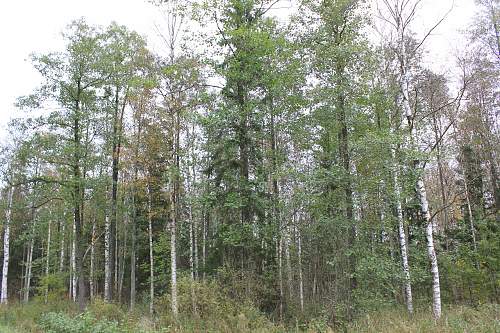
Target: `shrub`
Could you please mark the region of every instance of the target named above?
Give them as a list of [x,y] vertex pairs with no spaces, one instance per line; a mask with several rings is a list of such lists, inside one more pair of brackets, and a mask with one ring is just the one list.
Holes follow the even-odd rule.
[[126,330],[120,329],[118,323],[115,321],[101,320],[97,320],[91,312],[86,312],[73,318],[69,317],[67,314],[61,313],[50,312],[43,315],[39,321],[39,325],[45,332],[50,333],[116,333],[127,332]]

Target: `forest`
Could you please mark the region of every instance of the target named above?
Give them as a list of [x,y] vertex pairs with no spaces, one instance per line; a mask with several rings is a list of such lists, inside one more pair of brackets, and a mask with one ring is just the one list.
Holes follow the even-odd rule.
[[414,29],[423,7],[423,0],[292,0],[298,10],[288,15],[289,0],[159,0],[143,3],[163,10],[167,24],[161,32],[165,53],[154,52],[143,35],[115,22],[107,26],[92,25],[83,18],[61,27],[65,48],[48,53],[32,53],[30,61],[42,79],[37,89],[17,99],[7,138],[0,144],[0,263],[2,267],[0,302],[0,332],[500,332],[500,181],[499,177],[500,131],[500,0],[475,0],[477,12],[471,25],[463,25],[461,44],[438,72],[425,61],[429,39],[454,14],[452,9],[418,35]]

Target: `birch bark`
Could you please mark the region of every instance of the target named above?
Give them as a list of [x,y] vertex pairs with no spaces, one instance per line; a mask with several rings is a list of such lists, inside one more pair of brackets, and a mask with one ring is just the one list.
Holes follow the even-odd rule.
[[11,219],[12,205],[13,193],[14,189],[13,186],[10,186],[8,194],[7,202],[6,217],[4,226],[3,251],[3,255],[2,278],[1,287],[0,304],[8,304],[8,276],[10,253],[10,229]]
[[410,270],[408,260],[408,251],[406,241],[406,237],[404,227],[403,213],[402,209],[401,198],[401,191],[399,182],[398,171],[398,166],[396,160],[396,148],[392,147],[391,151],[393,163],[393,180],[397,221],[398,221],[398,232],[401,256],[402,260],[403,273],[404,277],[404,282],[405,298],[408,312],[413,315],[413,309],[412,292],[411,285]]

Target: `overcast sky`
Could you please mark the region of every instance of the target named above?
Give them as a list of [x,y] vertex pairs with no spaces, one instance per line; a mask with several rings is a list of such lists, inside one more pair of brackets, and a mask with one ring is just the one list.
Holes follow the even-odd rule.
[[[158,9],[144,0],[31,0],[15,1],[0,1],[0,41],[2,49],[0,53],[0,140],[4,140],[7,121],[17,113],[13,104],[18,96],[29,94],[40,82],[40,78],[28,60],[30,53],[37,53],[61,50],[64,45],[60,33],[72,20],[83,17],[91,24],[108,25],[112,20],[124,25],[147,37],[151,43],[154,51],[161,52],[158,41],[155,25],[161,25],[162,17]],[[453,6],[453,10],[445,21],[428,40],[425,47],[429,52],[425,62],[435,70],[443,73],[453,66],[455,50],[463,48],[463,40],[457,32],[469,25],[476,11],[473,0],[424,0],[421,5],[421,11],[414,24],[414,30],[421,34]],[[276,13],[283,14],[286,9],[281,9]],[[282,7],[286,7],[288,1],[284,0]]]

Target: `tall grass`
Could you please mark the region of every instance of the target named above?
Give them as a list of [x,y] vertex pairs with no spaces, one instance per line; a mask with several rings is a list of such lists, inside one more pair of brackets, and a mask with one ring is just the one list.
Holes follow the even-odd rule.
[[437,332],[441,333],[456,332],[485,332],[500,332],[500,306],[497,304],[484,304],[476,307],[464,306],[446,306],[443,310],[443,314],[440,320],[434,321],[432,314],[430,309],[417,309],[413,316],[409,316],[405,311],[399,310],[389,310],[367,314],[348,326],[347,332],[385,332],[389,333],[396,332],[400,333],[411,332]]
[[444,306],[442,318],[437,323],[433,320],[431,310],[426,308],[417,308],[414,316],[410,316],[402,309],[385,309],[363,315],[347,326],[334,328],[329,325],[325,316],[313,317],[313,314],[301,322],[297,319],[286,324],[275,323],[250,304],[237,304],[217,292],[217,288],[211,285],[208,291],[199,286],[196,313],[191,313],[192,303],[187,299],[181,298],[182,311],[177,319],[172,318],[169,310],[168,295],[158,300],[155,317],[150,318],[146,304],[139,304],[134,312],[129,312],[125,306],[110,304],[98,299],[89,305],[85,313],[78,314],[75,304],[69,300],[46,304],[36,300],[26,304],[10,304],[6,306],[0,306],[0,333],[44,332],[57,333],[129,333],[178,332],[224,332],[233,333],[260,332],[264,333],[279,332],[395,332],[500,332],[500,306],[496,304],[484,304],[476,307],[464,306]]

